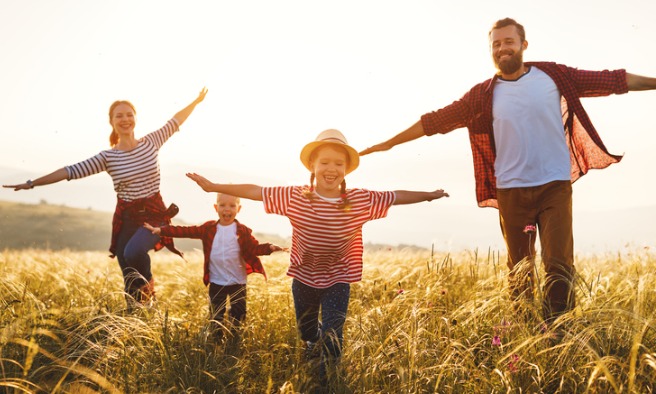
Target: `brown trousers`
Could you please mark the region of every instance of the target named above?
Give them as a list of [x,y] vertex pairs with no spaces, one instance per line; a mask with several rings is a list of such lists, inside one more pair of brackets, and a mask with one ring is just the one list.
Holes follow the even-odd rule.
[[[553,181],[541,186],[533,187],[497,189],[501,231],[507,246],[509,274],[509,288],[514,302],[524,298],[530,301],[533,297],[534,285],[535,241],[539,233],[541,249],[541,256],[545,271],[545,282],[543,286],[543,316],[548,323],[575,306],[574,285],[575,270],[574,265],[572,217],[572,186],[570,181]],[[526,225],[535,225],[538,231],[527,231]]]

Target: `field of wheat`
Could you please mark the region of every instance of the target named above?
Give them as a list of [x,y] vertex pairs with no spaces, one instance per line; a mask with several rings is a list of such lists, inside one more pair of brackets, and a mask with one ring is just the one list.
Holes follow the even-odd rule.
[[[386,250],[365,253],[364,280],[352,286],[342,359],[330,381],[330,393],[650,393],[656,390],[656,255],[647,248],[596,256],[577,257],[577,308],[554,325],[565,335],[555,342],[551,327],[547,331],[538,319],[518,318],[508,299],[504,257],[493,251],[466,251],[453,254],[426,251]],[[158,301],[155,306],[127,314],[118,264],[103,253],[56,251],[5,251],[0,254],[0,391],[17,393],[312,393],[317,383],[302,356],[302,349],[296,330],[289,278],[285,274],[289,258],[284,252],[262,258],[270,279],[254,275],[249,276],[248,315],[238,350],[208,339],[208,297],[202,282],[202,255],[189,253],[186,262],[166,251],[152,254]],[[536,317],[541,307],[534,305]]]

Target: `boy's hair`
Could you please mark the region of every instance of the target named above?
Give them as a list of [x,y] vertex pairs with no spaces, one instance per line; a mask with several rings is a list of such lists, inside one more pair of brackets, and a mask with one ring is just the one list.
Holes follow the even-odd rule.
[[518,34],[520,36],[521,42],[525,42],[525,31],[524,27],[512,18],[505,18],[499,20],[495,22],[488,33],[488,37],[490,37],[493,30],[503,28],[509,26],[515,26]]
[[231,194],[217,192],[216,201],[218,204],[219,199],[221,196],[222,195],[230,196],[234,197],[237,204],[240,204],[240,197],[229,195]]

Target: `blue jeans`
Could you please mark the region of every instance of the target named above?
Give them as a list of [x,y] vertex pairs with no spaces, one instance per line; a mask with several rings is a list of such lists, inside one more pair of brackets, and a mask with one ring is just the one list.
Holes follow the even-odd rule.
[[116,256],[122,272],[124,281],[124,289],[126,293],[132,296],[138,301],[140,300],[139,289],[145,285],[152,279],[151,264],[151,260],[148,252],[156,245],[160,238],[158,235],[153,234],[142,226],[131,223],[128,221],[124,221],[117,239],[117,245]]
[[[343,328],[346,318],[350,293],[350,285],[346,283],[337,283],[327,288],[319,289],[304,284],[294,278],[292,285],[292,291],[295,307],[297,324],[302,341],[319,342],[328,357],[336,358],[340,357],[343,341]],[[321,323],[318,319],[321,311]]]

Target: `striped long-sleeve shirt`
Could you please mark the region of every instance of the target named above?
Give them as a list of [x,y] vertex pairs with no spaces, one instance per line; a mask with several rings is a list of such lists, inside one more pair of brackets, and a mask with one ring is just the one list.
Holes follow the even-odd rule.
[[161,147],[178,129],[177,119],[173,118],[166,123],[163,127],[146,135],[139,140],[137,147],[129,151],[123,151],[115,149],[105,150],[90,158],[81,162],[65,167],[68,173],[68,179],[78,179],[106,171],[112,178],[117,197],[125,201],[130,201],[151,196],[160,191],[160,169],[158,159],[158,152]]
[[385,217],[389,208],[394,202],[396,197],[394,191],[379,192],[362,189],[351,189],[347,191],[347,197],[352,207],[347,212],[339,207],[339,202],[323,199],[319,197],[310,200],[303,195],[306,188],[298,186],[263,188],[263,199],[266,212],[287,216],[293,228],[290,258],[290,266],[287,274],[307,285],[317,288],[326,288],[337,283],[351,283],[360,281],[362,276],[363,254],[362,227],[368,221]]

